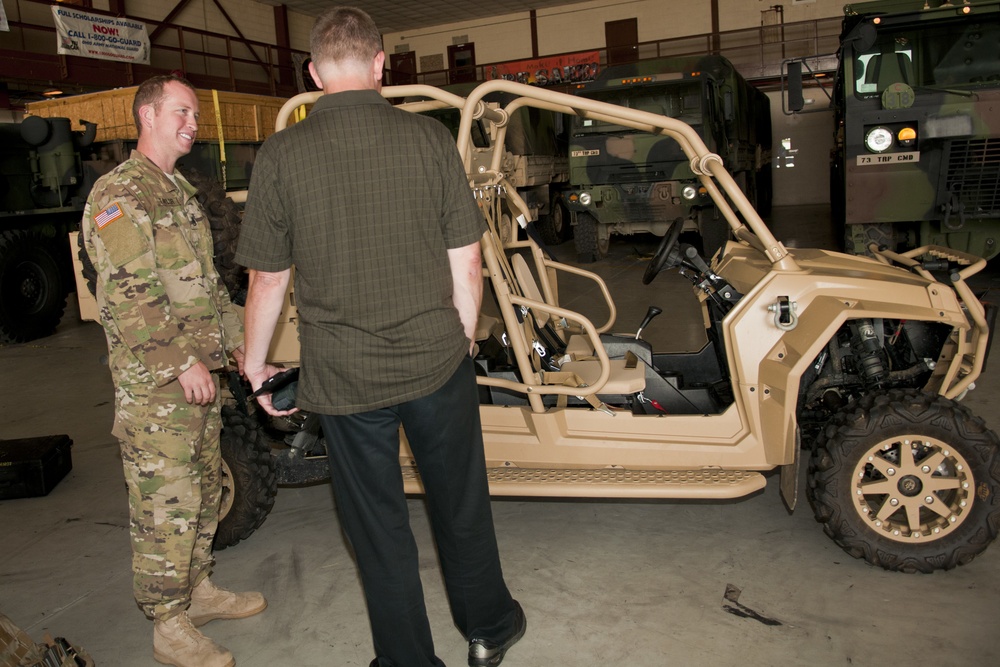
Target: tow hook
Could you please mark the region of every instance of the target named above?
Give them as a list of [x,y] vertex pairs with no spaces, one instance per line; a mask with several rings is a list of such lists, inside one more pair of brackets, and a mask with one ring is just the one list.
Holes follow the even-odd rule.
[[796,328],[798,321],[797,312],[797,302],[791,302],[788,296],[779,296],[774,304],[768,305],[768,311],[774,313],[774,323],[776,327],[784,331],[790,331]]

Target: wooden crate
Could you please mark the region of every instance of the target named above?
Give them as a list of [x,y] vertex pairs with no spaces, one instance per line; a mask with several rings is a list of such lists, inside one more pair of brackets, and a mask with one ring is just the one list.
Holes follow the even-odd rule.
[[[218,107],[211,90],[198,90],[200,113],[198,141],[219,141],[218,119],[221,119],[223,140],[227,142],[261,142],[273,133],[275,120],[286,98],[218,91]],[[96,141],[138,139],[131,110],[137,86],[107,91],[28,103],[26,107],[26,114],[47,117],[65,117],[71,120],[74,130],[83,130],[80,120],[98,123]]]

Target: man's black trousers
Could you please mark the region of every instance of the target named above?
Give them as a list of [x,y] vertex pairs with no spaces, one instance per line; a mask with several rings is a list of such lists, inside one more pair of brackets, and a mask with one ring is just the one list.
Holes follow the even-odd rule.
[[355,554],[365,592],[376,653],[382,667],[422,667],[442,665],[434,651],[419,575],[417,547],[411,531],[399,464],[399,425],[403,426],[424,485],[430,517],[454,622],[466,639],[481,638],[498,643],[514,631],[514,604],[502,576],[489,499],[473,360],[466,358],[446,384],[430,395],[395,406],[351,415],[320,415],[329,454],[335,496],[342,525]]

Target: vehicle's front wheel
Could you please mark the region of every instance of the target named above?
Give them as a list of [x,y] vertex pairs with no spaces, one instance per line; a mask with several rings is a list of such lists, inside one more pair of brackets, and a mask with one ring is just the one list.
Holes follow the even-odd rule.
[[213,548],[220,550],[233,545],[248,537],[264,522],[274,503],[277,487],[275,467],[271,455],[270,448],[254,418],[230,406],[223,406],[221,442],[222,462],[222,494],[219,522]]
[[560,196],[557,194],[552,196],[550,203],[549,214],[540,216],[537,223],[538,230],[541,237],[546,244],[552,246],[560,244],[569,239],[572,234],[572,228],[569,222],[569,216]]
[[577,213],[577,224],[574,233],[575,246],[578,254],[578,260],[582,263],[591,263],[603,258],[608,254],[609,246],[609,234],[604,230],[599,229],[600,225],[595,217],[587,212]]
[[984,422],[958,403],[942,397],[910,390],[895,390],[862,398],[831,418],[818,439],[810,461],[808,495],[816,516],[827,534],[851,555],[888,570],[927,573],[968,563],[994,540],[1000,527],[1000,441]]

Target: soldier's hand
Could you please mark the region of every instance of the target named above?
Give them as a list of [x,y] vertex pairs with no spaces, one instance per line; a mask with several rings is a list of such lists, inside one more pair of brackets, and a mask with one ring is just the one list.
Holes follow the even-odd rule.
[[185,398],[188,404],[207,405],[215,401],[216,393],[216,388],[214,380],[206,365],[200,361],[180,374],[177,379],[184,390]]
[[232,351],[232,355],[237,364],[238,371],[241,376],[246,377],[245,370],[244,366],[245,356],[244,346],[241,346]]
[[[245,376],[250,383],[254,392],[258,390],[267,379],[287,369],[281,368],[269,364],[265,364],[261,367],[254,368],[248,367],[244,367]],[[274,408],[271,401],[271,395],[267,392],[256,397],[258,404],[269,414],[273,416],[285,416],[298,412],[298,408],[284,411],[279,411]]]

